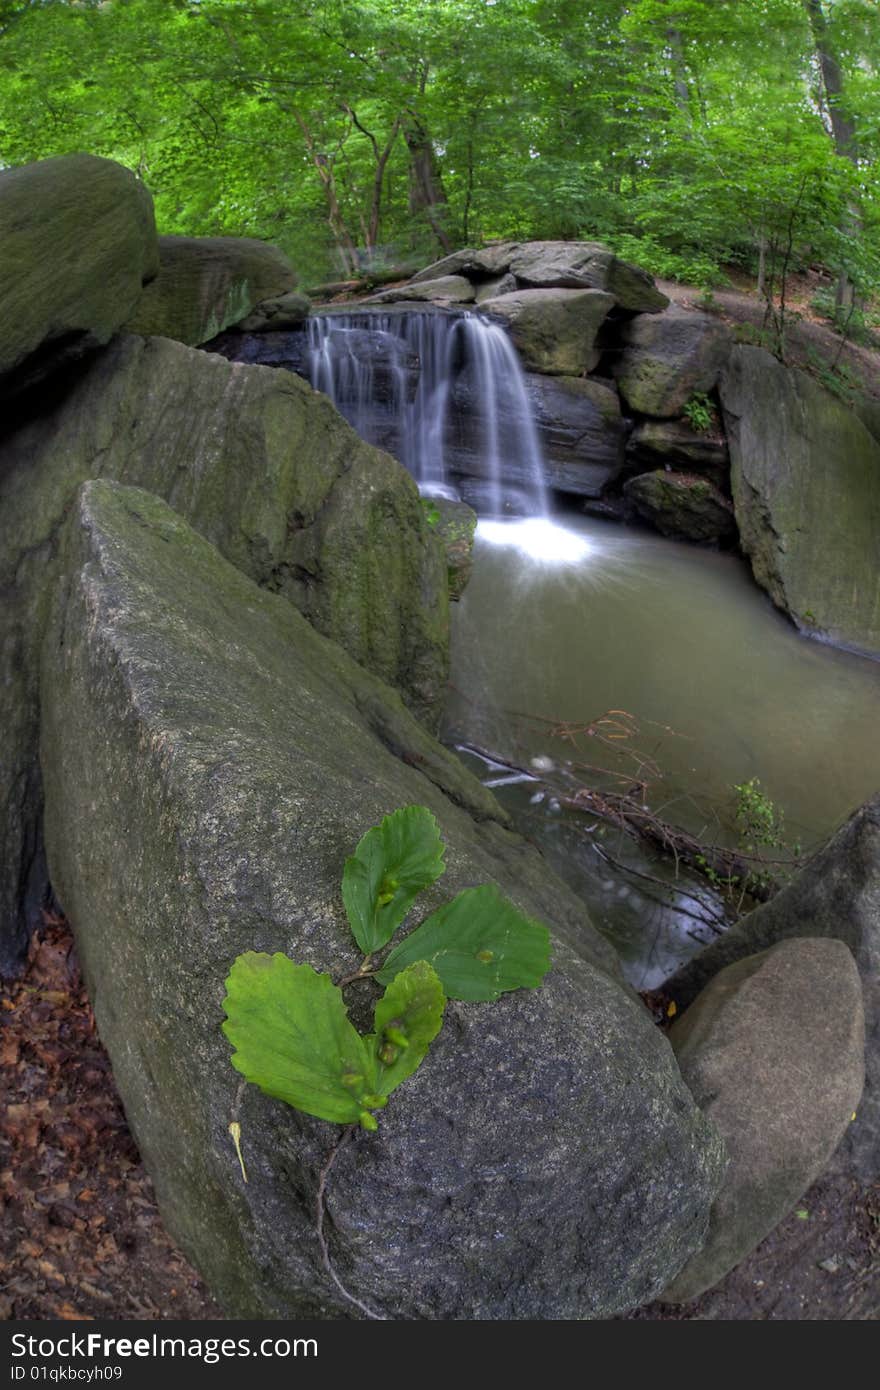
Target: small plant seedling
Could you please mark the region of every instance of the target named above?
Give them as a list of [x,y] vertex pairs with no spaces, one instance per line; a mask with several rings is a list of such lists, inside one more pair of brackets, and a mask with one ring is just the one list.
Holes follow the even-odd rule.
[[[391,1093],[418,1068],[441,1027],[446,1000],[489,1001],[510,990],[539,987],[550,965],[548,928],[523,914],[491,884],[467,889],[431,915],[389,951],[388,947],[419,895],[444,873],[444,848],[434,816],[423,806],[406,806],[366,832],[343,869],[342,898],[353,936],[363,956],[359,966],[338,984],[306,964],[296,964],[282,953],[245,952],[236,958],[226,982],[224,1033],[234,1048],[232,1066],[265,1093],[317,1118],[374,1131]],[[349,1019],[341,989],[369,977],[386,987],[375,1007],[372,1033],[360,1035]]]
[[696,393],[683,405],[683,412],[694,430],[703,433],[708,432],[713,426],[715,417],[712,403],[706,393]]

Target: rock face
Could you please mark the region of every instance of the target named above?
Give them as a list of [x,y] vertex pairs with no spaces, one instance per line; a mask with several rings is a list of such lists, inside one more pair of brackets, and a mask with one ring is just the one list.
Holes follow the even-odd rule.
[[742,547],[750,559],[755,579],[803,630],[875,656],[880,652],[880,446],[853,412],[808,375],[784,367],[762,348],[736,347],[720,382],[720,393],[731,452],[731,482]]
[[244,319],[259,302],[281,295],[296,285],[296,274],[281,250],[257,240],[244,238],[196,238],[163,235],[159,240],[159,273],[140,300],[125,326],[129,332],[170,338],[192,346],[207,342],[227,327]]
[[673,1027],[669,1036],[685,1080],[696,1100],[723,1136],[730,1161],[712,1212],[707,1242],[682,1270],[662,1298],[687,1303],[723,1278],[778,1224],[822,1172],[847,1129],[861,1096],[864,1077],[864,1022],[859,974],[846,944],[827,938],[788,941],[722,969]]
[[511,336],[526,370],[557,375],[579,375],[593,370],[602,355],[596,345],[597,334],[614,302],[613,296],[598,290],[551,289],[527,289],[485,300],[481,306],[484,312],[498,316],[509,323]]
[[526,376],[526,386],[544,457],[546,478],[552,488],[568,494],[595,497],[621,473],[624,462],[625,423],[621,415],[620,402],[615,389],[598,380],[564,376],[545,376],[531,373]]
[[608,247],[596,242],[533,241],[524,243],[500,243],[481,250],[465,249],[444,258],[414,275],[410,283],[419,284],[446,275],[464,275],[478,286],[489,280],[512,276],[514,282],[495,292],[499,294],[521,288],[547,288],[598,289],[611,294],[619,308],[625,311],[655,313],[665,308],[670,301],[658,291],[648,272],[618,259]]
[[637,423],[627,442],[627,456],[638,470],[670,467],[674,471],[703,474],[716,486],[723,489],[729,485],[730,463],[726,440],[722,432],[699,432],[693,429],[688,420],[663,420],[645,419]]
[[3,307],[4,338],[0,347],[0,398],[7,398],[41,380],[66,362],[107,343],[131,313],[140,298],[144,283],[158,273],[158,255],[152,199],[144,185],[128,170],[109,160],[78,153],[0,172],[0,301]]
[[101,353],[79,379],[41,396],[41,416],[10,430],[0,446],[0,639],[3,679],[0,685],[0,850],[0,968],[9,969],[19,955],[27,915],[39,908],[46,881],[40,858],[35,649],[39,641],[58,527],[79,483],[96,475],[136,482],[164,495],[252,579],[294,601],[316,626],[403,692],[425,719],[437,719],[447,680],[448,616],[445,556],[426,520],[414,483],[396,461],[361,442],[325,399],[292,374],[236,365],[168,341],[121,337]]
[[850,948],[861,974],[867,1037],[865,1092],[856,1122],[848,1128],[841,1152],[866,1182],[876,1181],[880,1173],[880,794],[864,805],[808,863],[792,884],[740,920],[735,927],[703,951],[669,981],[667,987],[680,1006],[685,1008],[714,975],[728,965],[790,938],[837,937]]
[[714,388],[731,348],[731,336],[726,326],[707,314],[685,310],[674,304],[658,317],[639,315],[620,330],[624,348],[613,368],[622,397],[633,410],[646,415],[666,418],[680,415],[685,404],[694,393],[706,393]]
[[464,885],[492,880],[554,932],[554,963],[543,989],[510,993],[493,1005],[452,1004],[426,1064],[394,1096],[375,1135],[359,1137],[339,1154],[328,1189],[328,1234],[335,1269],[354,1294],[385,1317],[443,1319],[601,1317],[653,1296],[699,1245],[721,1173],[721,1144],[684,1087],[668,1045],[636,998],[618,981],[611,950],[591,928],[580,905],[528,845],[499,826],[492,798],[412,720],[397,697],[309,626],[292,606],[257,588],[156,498],[101,482],[86,484],[66,530],[54,616],[44,647],[43,712],[48,846],[52,875],[75,930],[98,1021],[139,1147],[155,1183],[165,1219],[231,1317],[356,1316],[321,1269],[312,1215],[319,1169],[339,1131],[246,1088],[240,1114],[249,1181],[245,1187],[227,1134],[238,1084],[220,1028],[224,976],[238,951],[278,949],[338,975],[357,960],[338,894],[342,864],[364,829],[396,806],[419,801],[435,811],[447,844],[448,873],[427,897],[429,909]]
[[624,495],[635,507],[638,514],[663,534],[672,537],[700,542],[717,543],[732,542],[737,534],[732,504],[706,479],[687,474],[661,470],[638,476],[627,481],[624,487]]

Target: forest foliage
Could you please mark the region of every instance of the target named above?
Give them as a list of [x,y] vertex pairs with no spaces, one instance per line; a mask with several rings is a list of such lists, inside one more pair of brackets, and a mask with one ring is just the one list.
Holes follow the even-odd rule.
[[655,272],[712,285],[724,264],[739,263],[760,276],[772,275],[783,253],[826,264],[838,275],[838,297],[875,291],[880,279],[880,7],[875,0],[338,0],[0,0],[0,164],[11,165],[81,149],[112,157],[138,171],[153,191],[162,232],[250,235],[268,239],[287,249],[307,284],[331,275],[427,261],[457,246],[502,238],[598,238]]

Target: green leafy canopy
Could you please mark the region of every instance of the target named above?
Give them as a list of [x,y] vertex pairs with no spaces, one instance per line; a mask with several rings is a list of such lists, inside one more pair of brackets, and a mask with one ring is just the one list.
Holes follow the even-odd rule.
[[491,884],[465,890],[401,941],[376,970],[371,958],[386,946],[419,894],[444,872],[443,847],[436,821],[426,807],[408,806],[396,811],[366,833],[345,865],[341,892],[349,921],[365,960],[343,984],[372,977],[387,987],[374,1008],[374,1032],[363,1036],[351,1025],[341,988],[307,964],[297,965],[285,955],[247,952],[236,958],[226,982],[224,1033],[234,1048],[232,1066],[267,1094],[319,1119],[376,1129],[374,1111],[384,1108],[391,1093],[418,1068],[440,1028],[447,997],[470,1001],[491,1001],[505,991],[539,986],[551,963],[547,928],[524,915]]

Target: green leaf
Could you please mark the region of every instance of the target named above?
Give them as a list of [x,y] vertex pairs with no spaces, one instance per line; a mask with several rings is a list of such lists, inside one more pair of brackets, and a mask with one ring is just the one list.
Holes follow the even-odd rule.
[[441,1027],[446,998],[440,979],[431,964],[419,959],[395,976],[376,1006],[374,1017],[375,1033],[367,1040],[373,1045],[379,1077],[379,1094],[387,1096],[404,1080],[416,1070]]
[[448,997],[471,1001],[494,1000],[503,992],[522,987],[538,987],[550,966],[549,933],[546,927],[521,913],[513,904],[503,898],[495,886],[490,884],[462,891],[451,903],[435,912],[392,951],[376,977],[385,984],[413,961],[424,960],[433,965]]
[[443,845],[436,820],[427,808],[415,805],[397,810],[363,836],[353,856],[346,861],[342,886],[343,900],[354,937],[364,954],[368,956],[386,945],[408,912],[419,892],[432,883],[444,872]]
[[248,952],[237,957],[226,983],[227,993],[224,1005],[227,1016],[223,1031],[236,1050],[231,1060],[233,1067],[265,1093],[319,1118],[343,1124],[364,1120],[370,1109],[379,1108],[378,1069],[373,1047],[354,1028],[347,1015],[342,994],[327,975],[319,974],[306,964],[297,965],[285,955]]

